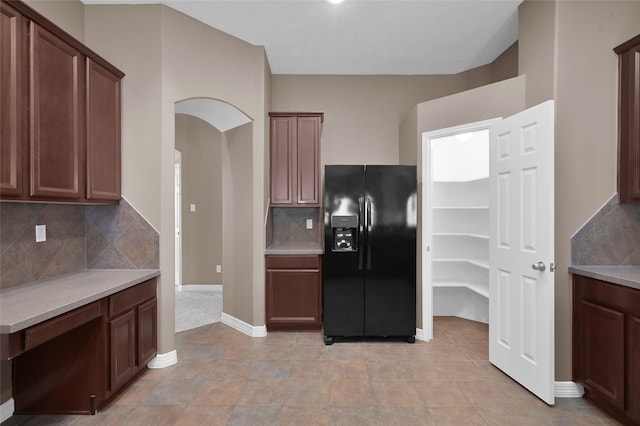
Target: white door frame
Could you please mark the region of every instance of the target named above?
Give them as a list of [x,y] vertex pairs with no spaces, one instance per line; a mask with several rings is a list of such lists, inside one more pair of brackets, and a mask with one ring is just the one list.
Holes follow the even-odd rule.
[[179,287],[182,285],[182,209],[181,196],[182,192],[181,183],[181,152],[174,148],[174,187],[175,228],[175,285]]
[[421,255],[422,273],[422,334],[423,340],[428,341],[433,340],[433,299],[432,264],[432,253],[431,249],[432,243],[432,209],[425,206],[431,206],[432,193],[431,152],[431,140],[454,135],[484,130],[488,130],[494,123],[499,122],[502,118],[495,118],[422,133],[422,231],[422,251]]

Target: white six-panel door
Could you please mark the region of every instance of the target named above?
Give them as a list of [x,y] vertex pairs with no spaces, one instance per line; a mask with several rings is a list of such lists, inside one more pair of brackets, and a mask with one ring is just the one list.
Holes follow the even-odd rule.
[[548,404],[554,404],[554,134],[554,102],[548,101],[496,123],[490,129],[490,295],[489,355],[490,362],[510,376]]

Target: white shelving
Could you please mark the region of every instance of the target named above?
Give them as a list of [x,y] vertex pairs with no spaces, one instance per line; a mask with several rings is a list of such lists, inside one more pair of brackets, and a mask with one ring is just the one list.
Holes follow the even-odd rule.
[[489,274],[489,177],[466,182],[432,182],[432,278],[434,298],[434,315],[453,315],[488,323]]

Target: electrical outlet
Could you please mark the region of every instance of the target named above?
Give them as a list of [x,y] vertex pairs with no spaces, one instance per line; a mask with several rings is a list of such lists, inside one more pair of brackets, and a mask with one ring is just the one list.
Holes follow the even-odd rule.
[[196,210],[196,204],[190,204],[190,212],[195,212]]
[[46,225],[36,225],[35,228],[35,238],[36,242],[45,242],[46,240]]
[[216,273],[221,273],[221,265],[216,265]]
[[313,220],[311,219],[307,219],[306,222],[306,229],[313,229]]

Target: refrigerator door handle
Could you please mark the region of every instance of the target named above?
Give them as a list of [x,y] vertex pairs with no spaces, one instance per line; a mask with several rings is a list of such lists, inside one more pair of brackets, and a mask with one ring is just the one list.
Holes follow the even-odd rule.
[[363,236],[364,238],[364,221],[367,219],[363,217],[363,197],[359,197],[358,201],[359,217],[359,223],[358,248],[357,246],[358,252],[358,269],[361,270],[363,269],[363,259],[364,253],[363,249],[364,241]]
[[367,247],[366,270],[371,270],[372,262],[372,241],[371,237],[372,223],[372,211],[373,203],[368,196],[366,199],[366,222],[367,231],[366,233],[367,239],[366,243]]

